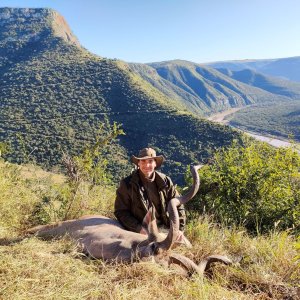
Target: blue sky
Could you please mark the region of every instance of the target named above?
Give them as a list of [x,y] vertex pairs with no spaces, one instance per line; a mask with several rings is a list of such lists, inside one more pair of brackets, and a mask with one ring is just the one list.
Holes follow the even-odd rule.
[[250,0],[139,0],[0,0],[0,7],[44,7],[53,8],[63,15],[73,31],[83,46],[92,52],[104,57],[121,59],[130,62],[154,62],[175,59],[183,59],[199,63],[224,60],[278,58],[285,57],[300,56],[300,20],[299,16],[300,8],[300,0]]

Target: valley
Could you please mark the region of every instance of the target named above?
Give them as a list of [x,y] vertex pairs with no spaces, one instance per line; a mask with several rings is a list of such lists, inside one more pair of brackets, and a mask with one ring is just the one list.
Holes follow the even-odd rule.
[[[281,136],[276,136],[270,135],[266,132],[264,130],[263,128],[258,128],[261,129],[257,133],[247,129],[247,125],[242,129],[238,127],[233,126],[232,124],[232,120],[235,120],[235,114],[240,111],[248,109],[250,107],[244,107],[242,108],[236,108],[227,110],[220,113],[214,114],[209,117],[208,120],[225,125],[228,125],[239,130],[248,135],[260,141],[265,142],[275,147],[288,147],[293,146],[295,145],[297,149],[300,149],[300,145],[296,140],[292,143],[286,139],[285,139]],[[265,135],[259,133],[260,132],[264,132],[267,134]]]

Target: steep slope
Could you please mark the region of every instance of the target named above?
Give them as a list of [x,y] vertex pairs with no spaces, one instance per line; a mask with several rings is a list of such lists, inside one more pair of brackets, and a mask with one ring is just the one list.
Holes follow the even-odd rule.
[[283,58],[273,59],[251,60],[243,60],[214,62],[206,64],[205,65],[215,68],[223,68],[228,69],[234,71],[239,71],[245,69],[251,69],[257,72],[272,76],[279,77],[282,79],[294,81],[300,81],[300,75],[299,71],[300,65],[300,56],[295,57]]
[[204,115],[210,112],[210,107],[203,101],[197,96],[183,89],[170,81],[165,79],[159,75],[155,68],[145,64],[131,63],[129,65],[131,70],[139,74],[143,79],[147,81],[153,86],[170,98],[174,99],[177,102],[186,107],[186,109],[199,115]]
[[278,78],[277,77],[267,76],[261,73],[256,72],[250,69],[245,69],[238,71],[231,71],[228,69],[219,69],[217,70],[233,79],[244,83],[267,91],[271,93],[286,96],[295,99],[300,99],[300,83],[295,82]]
[[0,67],[0,132],[1,140],[11,143],[10,160],[22,162],[33,158],[40,164],[52,166],[60,163],[62,151],[75,154],[96,137],[99,125],[107,118],[111,124],[115,121],[121,123],[126,135],[120,138],[119,142],[113,146],[109,160],[115,172],[116,181],[128,171],[128,156],[137,153],[140,148],[147,146],[153,146],[168,159],[163,170],[172,172],[175,181],[182,182],[182,175],[185,171],[186,164],[207,159],[215,148],[229,144],[233,138],[238,138],[238,134],[227,127],[219,126],[200,119],[186,112],[186,106],[168,97],[132,71],[126,63],[114,60],[104,59],[91,54],[80,46],[59,14],[47,9],[0,9]]
[[[204,107],[207,109],[203,113],[210,113],[220,111],[234,107],[239,107],[259,102],[274,101],[285,101],[287,98],[273,94],[233,79],[226,75],[212,68],[205,67],[191,62],[177,60],[175,61],[171,61],[148,64],[154,68],[160,77],[173,84],[168,86],[171,88],[175,85],[177,89],[186,92],[180,95],[184,102],[187,103],[186,94],[192,96],[194,101],[198,102],[198,107]],[[138,73],[143,77],[142,72]],[[179,93],[174,89],[174,93]]]

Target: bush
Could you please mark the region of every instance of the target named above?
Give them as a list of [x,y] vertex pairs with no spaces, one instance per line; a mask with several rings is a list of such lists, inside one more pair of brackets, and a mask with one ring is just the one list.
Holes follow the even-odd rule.
[[252,231],[265,232],[275,228],[280,229],[292,228],[295,230],[300,230],[300,177],[299,173],[300,163],[300,155],[291,148],[281,148],[275,149],[264,143],[250,142],[246,140],[246,146],[243,147],[234,143],[227,149],[223,149],[216,152],[213,159],[212,164],[201,169],[201,186],[199,196],[191,204],[192,208],[204,213],[213,214],[217,221],[222,222],[228,225],[243,225],[248,229]]

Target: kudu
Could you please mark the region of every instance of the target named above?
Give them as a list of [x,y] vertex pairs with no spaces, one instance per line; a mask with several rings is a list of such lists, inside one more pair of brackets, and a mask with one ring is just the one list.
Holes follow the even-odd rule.
[[128,231],[123,228],[118,221],[100,215],[84,216],[79,219],[66,221],[51,225],[38,226],[28,230],[28,233],[36,233],[38,237],[48,238],[68,235],[79,243],[83,252],[94,258],[120,262],[132,262],[141,259],[154,257],[156,261],[169,264],[173,263],[181,266],[189,274],[196,272],[202,274],[209,267],[211,263],[216,261],[229,264],[230,260],[226,257],[217,255],[207,257],[198,265],[186,257],[178,254],[170,254],[169,251],[174,245],[179,233],[179,219],[177,206],[187,203],[190,199],[194,197],[199,188],[200,182],[198,171],[201,167],[201,165],[191,167],[193,179],[193,185],[185,195],[173,198],[168,204],[168,210],[170,222],[170,227],[166,236],[162,237],[159,233],[157,227],[154,210],[150,209],[144,219],[143,225],[148,233],[148,236],[143,234]]

